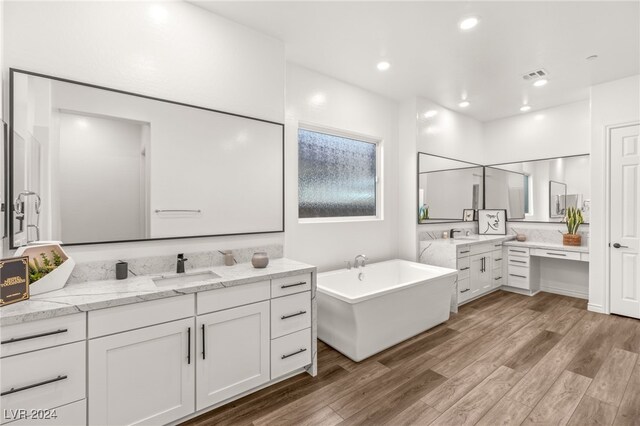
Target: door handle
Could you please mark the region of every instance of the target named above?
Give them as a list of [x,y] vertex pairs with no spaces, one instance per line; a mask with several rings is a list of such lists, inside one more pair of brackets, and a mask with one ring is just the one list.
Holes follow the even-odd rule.
[[620,243],[615,243],[614,242],[613,247],[617,249],[622,248],[628,248],[628,246],[624,246],[619,244]]

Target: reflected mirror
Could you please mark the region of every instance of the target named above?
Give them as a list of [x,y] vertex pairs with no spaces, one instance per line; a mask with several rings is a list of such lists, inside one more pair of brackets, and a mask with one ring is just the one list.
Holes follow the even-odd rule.
[[9,203],[12,211],[9,222],[12,248],[40,240],[59,240],[66,244],[80,244],[122,241],[273,232],[284,230],[283,191],[283,160],[284,136],[282,124],[113,90],[17,70],[10,70],[11,99]]
[[418,223],[428,223],[450,221],[462,221],[464,210],[483,208],[483,167],[479,165],[429,154],[418,152]]
[[553,222],[561,222],[564,216],[565,209],[572,206],[581,209],[585,222],[589,222],[590,199],[589,164],[589,154],[583,155],[487,166],[485,170],[485,201],[487,209],[507,209],[508,221]]

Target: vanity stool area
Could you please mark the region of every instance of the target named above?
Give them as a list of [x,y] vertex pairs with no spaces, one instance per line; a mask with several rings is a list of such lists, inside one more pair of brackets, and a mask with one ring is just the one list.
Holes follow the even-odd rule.
[[1,370],[2,410],[12,410],[14,422],[3,416],[3,424],[26,425],[38,419],[38,424],[49,425],[174,424],[196,416],[252,392],[299,373],[317,374],[315,302],[316,267],[285,259],[274,259],[266,269],[254,269],[249,263],[208,269],[220,278],[158,287],[149,276],[141,276],[122,281],[98,281],[69,285],[61,290],[35,296],[31,300],[2,308]]

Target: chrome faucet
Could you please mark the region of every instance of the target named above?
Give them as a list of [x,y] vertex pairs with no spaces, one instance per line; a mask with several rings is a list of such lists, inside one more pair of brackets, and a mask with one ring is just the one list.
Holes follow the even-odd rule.
[[454,238],[454,234],[456,233],[460,233],[463,231],[459,230],[458,230],[454,228],[452,228],[449,232],[449,236],[450,238]]
[[184,273],[185,271],[185,267],[184,263],[189,259],[184,258],[184,254],[181,253],[177,255],[177,273]]
[[368,259],[366,255],[362,254],[358,255],[357,255],[354,260],[354,267],[357,269],[359,266],[359,262],[361,263],[362,267],[365,267],[366,266],[366,262]]

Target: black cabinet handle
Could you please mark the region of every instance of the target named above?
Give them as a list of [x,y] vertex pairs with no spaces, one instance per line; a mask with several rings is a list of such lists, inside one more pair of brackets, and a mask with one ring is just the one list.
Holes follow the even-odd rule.
[[189,327],[187,332],[188,338],[187,346],[188,346],[187,356],[188,364],[192,363],[191,362],[191,327]]
[[494,278],[494,280],[499,280],[503,278],[501,277],[498,277]]
[[464,251],[460,251],[460,254],[465,254],[471,252],[468,250]]
[[282,355],[281,358],[281,359],[285,359],[298,354],[305,352],[308,349],[304,348],[302,348],[297,351],[286,355]]
[[205,324],[202,324],[201,328],[202,334],[202,356],[204,360],[206,358],[205,333]]
[[464,289],[466,290],[461,290],[460,293],[464,293],[470,290],[471,289]]
[[46,380],[38,383],[17,388],[12,388],[8,391],[2,392],[0,395],[1,396],[9,395],[15,393],[30,389],[44,385],[56,382],[67,379],[68,375],[63,375],[65,376],[59,376],[53,379]]
[[290,284],[281,285],[281,289],[285,289],[287,288],[299,286],[304,285],[306,284],[306,280],[305,282],[301,282]]
[[501,259],[503,258],[497,258],[494,260],[499,261],[503,260]]
[[522,261],[518,260],[510,259],[510,262],[515,263],[520,263],[524,264],[528,263],[526,261]]
[[517,277],[525,279],[528,277],[524,276],[515,274],[508,274],[511,276]]
[[17,342],[27,340],[54,335],[63,333],[68,332],[68,329],[59,329],[59,330],[48,332],[33,335],[24,337],[13,338],[6,340],[0,342],[0,344],[5,344]]
[[467,270],[470,268],[468,267],[464,267],[459,270],[461,271]]
[[301,315],[303,315],[307,313],[307,311],[300,311],[297,313],[286,315],[281,316],[281,320],[283,320],[294,317]]
[[508,251],[513,252],[522,253],[526,253],[526,251],[511,249]]
[[566,254],[562,253],[556,253],[548,252],[545,254],[555,256],[566,256]]

